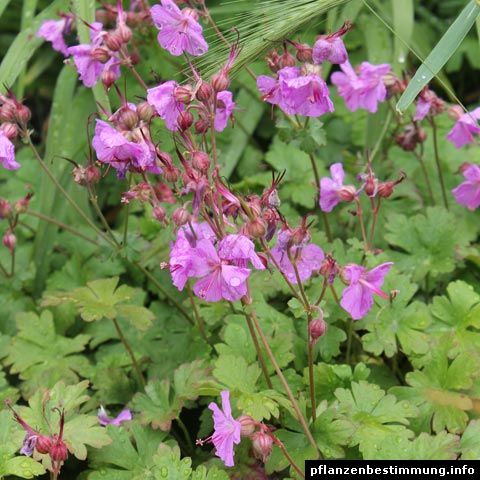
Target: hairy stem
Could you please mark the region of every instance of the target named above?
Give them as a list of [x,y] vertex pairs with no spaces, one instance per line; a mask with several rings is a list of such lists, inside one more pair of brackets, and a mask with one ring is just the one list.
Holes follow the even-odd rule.
[[363,216],[363,212],[360,201],[357,197],[355,197],[355,201],[357,206],[357,212],[356,212],[359,219],[360,226],[362,238],[364,245],[364,249],[366,253],[369,249],[366,234]]
[[204,339],[207,344],[209,344],[209,342],[202,319],[198,311],[197,306],[194,299],[191,286],[189,282],[187,282],[186,285],[189,298],[199,330],[203,339]]
[[315,385],[314,381],[313,362],[313,342],[309,340],[308,343],[308,359],[309,381],[311,405],[311,409],[312,423],[315,423],[316,419],[316,402]]

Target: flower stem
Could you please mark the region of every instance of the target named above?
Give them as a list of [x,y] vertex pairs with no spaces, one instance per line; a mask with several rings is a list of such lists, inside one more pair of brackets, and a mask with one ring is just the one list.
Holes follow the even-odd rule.
[[306,421],[301,412],[298,404],[276,360],[260,325],[254,308],[252,306],[250,313],[254,324],[269,358],[272,363],[277,374],[285,390],[295,412],[298,420],[302,427],[311,445],[317,453],[317,459],[320,459],[321,457],[318,447],[310,431]]
[[192,293],[192,289],[190,283],[188,282],[187,281],[186,285],[189,298],[195,318],[197,322],[197,325],[201,334],[201,335],[207,344],[209,344],[209,342],[202,319],[199,313]]
[[316,419],[316,404],[315,385],[314,381],[313,362],[313,342],[308,340],[308,358],[309,380],[310,387],[311,409],[312,423],[315,423]]
[[364,245],[365,252],[367,252],[369,249],[367,241],[366,233],[365,228],[363,217],[363,212],[359,199],[355,196],[355,200],[357,207],[357,217],[358,215],[361,231],[361,233]]
[[280,449],[294,469],[297,471],[302,478],[305,478],[305,475],[298,465],[297,465],[293,459],[289,454],[282,442],[268,429],[266,429],[266,430],[273,441]]
[[430,124],[432,128],[432,138],[434,151],[434,155],[438,176],[441,187],[442,196],[445,207],[448,211],[449,208],[448,203],[444,181],[442,169],[440,161],[438,145],[438,141],[437,130],[436,124],[433,118],[430,119]]
[[435,205],[435,200],[432,188],[423,158],[422,154],[421,154],[416,151],[414,151],[414,153],[420,164],[422,171],[427,187],[427,188],[432,205]]
[[113,322],[121,340],[131,359],[140,381],[144,388],[146,386],[146,382],[142,372],[137,361],[133,351],[130,346],[128,342],[123,334],[122,330],[116,318],[112,318]]
[[378,216],[381,201],[381,197],[378,197],[377,203],[375,206],[375,202],[373,198],[371,198],[372,212],[372,224],[370,233],[370,237],[368,245],[368,250],[371,250],[373,246],[373,242],[376,225],[376,223]]

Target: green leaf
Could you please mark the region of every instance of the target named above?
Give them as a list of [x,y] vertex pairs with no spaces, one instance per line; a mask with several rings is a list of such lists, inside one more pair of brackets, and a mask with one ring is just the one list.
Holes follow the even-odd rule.
[[396,66],[395,71],[400,71],[404,66],[408,51],[408,46],[410,42],[412,35],[415,21],[414,16],[414,4],[413,0],[405,0],[400,3],[397,1],[393,0],[391,1],[393,12],[393,29],[395,33],[394,36],[394,65]]
[[47,388],[53,386],[57,381],[62,380],[73,383],[78,382],[78,374],[86,375],[90,368],[88,360],[83,356],[74,354],[83,351],[90,338],[90,335],[80,334],[73,338],[68,338],[56,334],[52,314],[48,311],[43,311],[40,317],[33,313],[21,313],[17,315],[18,334],[12,338],[11,342],[7,349],[8,354],[5,363],[11,367],[10,373],[19,373],[21,379],[25,381],[21,388],[28,398],[38,388]]
[[474,0],[471,0],[462,11],[428,56],[417,70],[397,104],[396,108],[399,113],[403,113],[414,100],[420,92],[440,70],[456,50],[471,28],[480,12],[480,8]]
[[344,414],[355,426],[356,430],[352,437],[351,446],[358,445],[365,459],[375,459],[380,445],[387,443],[403,441],[413,436],[413,432],[404,427],[409,424],[408,418],[416,416],[418,410],[407,401],[398,402],[394,395],[388,395],[376,385],[368,384],[365,380],[358,383],[353,382],[350,390],[339,388],[335,393],[339,403],[339,412]]
[[461,438],[460,444],[461,460],[478,460],[480,457],[480,420],[471,420],[468,425],[463,434]]
[[279,406],[278,401],[282,401],[282,396],[274,390],[263,390],[262,392],[241,394],[237,400],[237,408],[245,414],[251,416],[255,421],[269,420],[273,417],[279,418]]
[[256,352],[250,334],[246,325],[245,317],[240,315],[231,315],[225,318],[227,324],[224,331],[223,336],[224,343],[215,344],[215,349],[219,355],[234,355],[243,357],[248,364],[255,362],[256,358]]
[[261,372],[260,368],[256,365],[248,365],[245,359],[242,357],[231,355],[221,355],[215,362],[215,367],[213,371],[214,377],[228,389],[231,390],[237,390],[246,393],[253,393],[256,389],[256,384]]

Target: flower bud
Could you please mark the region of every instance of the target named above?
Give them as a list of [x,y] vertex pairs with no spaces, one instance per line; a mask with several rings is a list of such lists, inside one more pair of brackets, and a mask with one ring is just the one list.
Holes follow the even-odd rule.
[[172,219],[174,223],[177,227],[179,227],[185,224],[189,221],[191,216],[187,209],[183,207],[180,207],[174,211],[172,215]]
[[266,459],[270,454],[272,450],[273,442],[272,438],[267,434],[261,431],[258,431],[251,436],[252,442],[252,446],[253,452],[255,457],[261,459],[265,463]]
[[62,462],[63,461],[67,458],[68,454],[67,448],[63,440],[57,440],[51,447],[49,451],[50,459],[51,457],[52,461],[58,462]]
[[196,94],[196,98],[203,103],[204,103],[208,102],[211,97],[213,93],[213,89],[212,88],[207,82],[203,81],[202,82],[197,90]]
[[25,124],[29,121],[31,117],[31,113],[29,108],[24,105],[18,103],[17,108],[15,114],[15,119],[21,124]]
[[217,73],[212,77],[211,84],[212,88],[213,86],[214,91],[219,92],[227,89],[230,84],[230,83],[227,72],[223,71],[225,70],[219,70],[221,71]]
[[146,102],[142,102],[144,103],[140,103],[137,107],[137,113],[140,119],[140,120],[144,121],[149,122],[154,114],[155,114],[155,110],[153,106],[152,106]]
[[18,128],[16,124],[14,123],[8,122],[4,122],[0,127],[0,128],[4,133],[6,137],[10,140],[14,140],[17,137],[18,133]]
[[313,49],[307,44],[294,44],[297,49],[296,57],[298,61],[303,62],[311,62],[312,58],[312,53]]
[[28,209],[28,207],[30,199],[33,195],[33,193],[30,193],[30,194],[23,198],[15,202],[14,206],[13,206],[15,213],[25,213]]
[[137,112],[129,108],[124,108],[122,111],[120,118],[120,121],[122,125],[125,129],[130,130],[134,128],[137,124],[139,119]]
[[181,86],[175,87],[173,94],[175,100],[179,102],[187,105],[191,103],[192,99],[192,87],[189,85],[185,85]]
[[181,131],[183,131],[187,130],[192,126],[194,119],[193,115],[190,111],[186,110],[188,111],[180,112],[177,118],[177,123]]
[[132,36],[132,32],[130,28],[124,23],[122,23],[117,28],[115,33],[119,36],[123,43],[127,43],[131,40]]
[[105,45],[112,51],[116,52],[120,50],[123,42],[122,39],[121,35],[116,31],[114,32],[107,32],[107,33],[104,38]]
[[248,415],[244,415],[246,414],[240,416],[237,420],[241,424],[241,428],[240,435],[243,437],[250,437],[254,432],[256,427],[256,423],[254,419]]
[[39,434],[36,441],[35,448],[39,454],[45,454],[49,453],[49,451],[52,445],[52,441],[51,437]]
[[204,134],[208,131],[209,127],[209,123],[207,119],[201,117],[195,122],[194,127],[196,135],[197,134]]
[[282,56],[280,56],[278,64],[279,64],[280,68],[290,67],[294,67],[296,65],[296,61],[294,56],[290,54],[286,49]]
[[4,246],[8,248],[12,253],[15,248],[17,243],[17,239],[13,232],[9,229],[8,229],[5,234],[3,238],[3,242]]
[[166,164],[163,169],[163,173],[164,177],[167,182],[175,183],[179,178],[180,174],[180,170],[172,164]]
[[163,207],[159,205],[155,205],[152,210],[152,218],[157,221],[161,223],[165,220],[166,215],[166,211]]
[[97,61],[103,64],[107,63],[110,60],[111,56],[107,48],[102,47],[98,47],[93,50],[92,55],[93,60]]
[[192,155],[192,163],[193,167],[201,171],[201,172],[205,172],[208,171],[209,167],[210,167],[211,163],[210,157],[204,152],[200,151],[195,151]]
[[449,107],[448,106],[447,113],[448,115],[451,120],[456,121],[465,113],[463,109],[460,105],[453,105]]
[[93,185],[97,184],[100,178],[100,170],[96,167],[94,165],[90,165],[86,168],[85,173],[85,179],[88,185]]
[[259,238],[263,237],[266,233],[266,228],[265,223],[261,218],[257,218],[249,222],[246,226],[246,230],[249,236],[255,238]]
[[368,175],[365,184],[365,189],[364,187],[365,192],[369,197],[373,197],[375,196],[377,192],[378,180],[372,175]]
[[388,92],[389,96],[393,96],[395,94],[402,94],[405,89],[405,85],[398,77],[394,72],[390,71],[382,76],[382,80]]
[[348,186],[344,186],[339,190],[337,194],[340,199],[341,200],[345,202],[350,202],[354,200],[356,196],[356,190],[354,186],[350,185]]
[[2,219],[10,217],[11,213],[12,210],[11,205],[6,199],[0,198],[0,219]]
[[323,313],[320,317],[313,320],[309,322],[308,328],[309,336],[312,342],[316,342],[321,336],[325,335],[327,329],[327,325],[323,318]]
[[107,91],[109,90],[111,86],[115,83],[117,77],[116,76],[114,72],[109,68],[109,69],[104,70],[101,75],[101,79],[102,83]]

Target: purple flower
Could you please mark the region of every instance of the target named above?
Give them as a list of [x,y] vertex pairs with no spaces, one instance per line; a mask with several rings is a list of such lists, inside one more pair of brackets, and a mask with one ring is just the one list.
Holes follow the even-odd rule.
[[381,77],[390,71],[390,65],[387,64],[373,65],[367,62],[363,62],[360,67],[360,75],[356,74],[350,63],[347,61],[339,66],[343,72],[334,72],[331,77],[332,83],[338,87],[338,92],[345,100],[347,108],[352,112],[360,108],[364,109],[372,113],[377,111],[378,102],[382,102],[385,100],[387,91]]
[[104,33],[102,29],[102,24],[98,22],[94,22],[91,26],[91,30],[90,34],[91,44],[82,44],[67,48],[67,54],[72,55],[73,59],[81,80],[85,86],[90,87],[94,86],[103,72],[109,70],[114,74],[115,78],[120,77],[120,72],[118,60],[113,52],[107,51],[112,56],[105,64],[96,59],[94,53],[96,48],[102,44]]
[[468,112],[461,115],[454,126],[447,135],[447,140],[455,144],[455,148],[460,148],[464,145],[472,143],[474,141],[473,134],[480,134],[480,127],[477,121],[480,120],[480,106],[471,112]]
[[15,170],[20,168],[20,164],[16,162],[15,157],[15,151],[13,143],[11,142],[2,130],[0,130],[0,162],[6,170]]
[[229,467],[234,466],[233,458],[235,453],[233,446],[240,443],[241,423],[235,420],[232,416],[231,411],[231,407],[229,399],[230,391],[221,391],[222,403],[222,410],[213,402],[209,404],[208,408],[213,411],[214,433],[212,437],[212,441],[216,449],[215,454],[224,461],[225,465]]
[[344,175],[343,167],[341,163],[336,163],[331,165],[330,170],[332,178],[326,177],[322,177],[320,181],[320,201],[319,203],[322,211],[329,212],[342,200],[349,200],[349,198],[353,199],[355,195],[355,188],[350,186],[343,187]]
[[291,235],[290,230],[280,230],[277,234],[277,245],[271,249],[271,253],[278,264],[281,271],[290,282],[296,284],[298,282],[292,260],[295,262],[299,278],[301,283],[311,277],[314,270],[319,270],[325,257],[322,249],[318,246],[314,244],[309,244],[302,242],[302,244],[289,246],[289,242]]
[[180,112],[184,111],[185,105],[176,100],[174,94],[175,88],[179,85],[174,81],[167,81],[161,85],[147,90],[147,102],[154,107],[160,118],[165,120],[168,129],[174,131],[178,129],[177,119]]
[[317,117],[327,112],[332,112],[334,109],[333,104],[330,99],[327,85],[319,76],[314,73],[309,73],[303,76],[301,69],[297,67],[285,67],[277,72],[277,79],[262,75],[257,78],[257,87],[263,95],[262,99],[272,104],[277,105],[287,114],[297,114],[312,117]]
[[105,121],[97,119],[96,123],[95,134],[92,140],[92,144],[100,161],[112,165],[117,171],[117,177],[123,178],[130,167],[153,173],[161,173],[155,162],[156,155],[153,148],[145,142],[140,143],[130,142],[127,138]]
[[37,37],[42,37],[46,40],[52,43],[53,49],[62,53],[63,53],[65,57],[69,55],[68,48],[65,42],[63,35],[66,30],[69,29],[66,18],[61,18],[63,19],[57,21],[53,20],[48,20],[43,22],[40,28],[36,34]]
[[390,297],[379,289],[384,284],[384,278],[393,262],[386,262],[369,271],[364,267],[354,264],[346,265],[343,270],[343,276],[349,282],[349,286],[343,291],[342,297],[340,304],[352,317],[353,320],[358,320],[364,317],[372,307],[373,303],[373,292],[386,300]]
[[202,33],[202,26],[197,22],[198,16],[195,10],[188,8],[180,10],[173,0],[161,0],[161,5],[156,5],[151,8],[151,14],[154,24],[160,31],[157,38],[161,47],[167,50],[174,56],[178,56],[186,52],[194,56],[199,56],[204,54],[208,49],[208,45],[204,39]]
[[120,426],[122,422],[129,421],[132,419],[131,411],[127,409],[122,410],[116,418],[110,419],[107,414],[103,406],[100,406],[97,417],[99,421],[100,425],[105,426],[109,424]]
[[325,37],[323,36],[318,38],[313,47],[312,52],[312,58],[315,63],[320,64],[326,61],[328,61],[333,64],[342,64],[348,60],[348,55],[342,39],[339,37]]
[[214,129],[220,132],[225,129],[232,114],[235,104],[232,99],[232,93],[226,90],[218,93],[217,96],[217,105],[215,118],[214,123]]
[[458,203],[466,207],[470,210],[474,210],[480,206],[480,166],[473,164],[467,167],[463,172],[463,176],[467,180],[451,191]]

